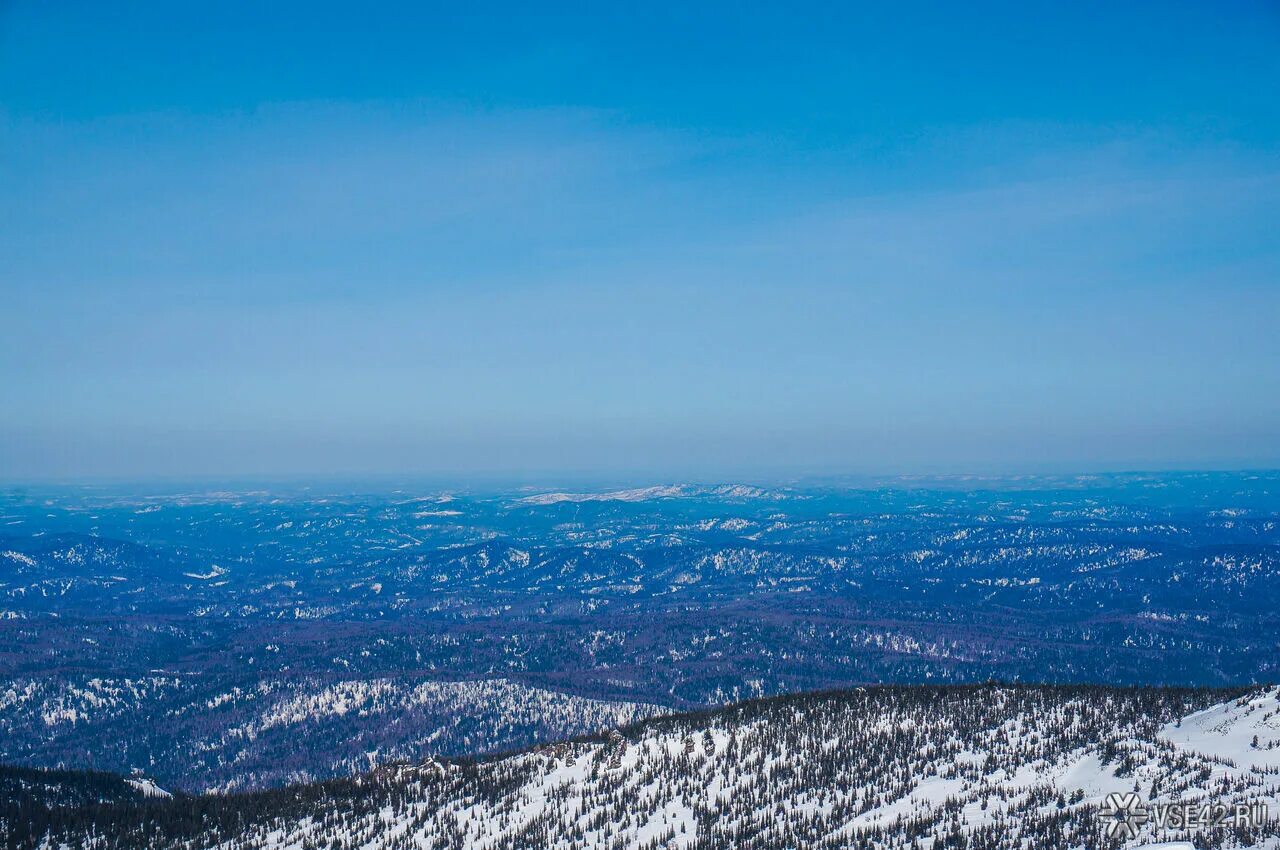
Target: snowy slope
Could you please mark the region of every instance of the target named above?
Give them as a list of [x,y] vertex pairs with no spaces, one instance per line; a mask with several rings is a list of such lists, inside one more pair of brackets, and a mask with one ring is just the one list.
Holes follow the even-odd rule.
[[1212,755],[1231,763],[1223,771],[1236,775],[1259,771],[1280,771],[1280,688],[1256,693],[1246,698],[1220,704],[1182,719],[1162,730],[1161,737],[1182,751]]
[[148,797],[165,798],[172,797],[171,793],[161,788],[152,780],[145,778],[133,778],[126,780],[129,785],[141,792]]
[[[431,848],[605,850],[616,848],[856,848],[941,850],[964,847],[1005,850],[1106,847],[1099,807],[1108,792],[1136,790],[1145,801],[1265,802],[1280,813],[1280,772],[1271,758],[1280,748],[1280,731],[1274,727],[1277,691],[1257,692],[1240,701],[1207,691],[989,686],[969,688],[878,688],[750,702],[708,714],[658,718],[603,738],[562,743],[482,762],[435,761],[382,768],[358,781],[318,786],[275,798],[245,797],[222,800],[234,829],[175,834],[150,846],[293,849],[327,847],[402,850]],[[1253,835],[1214,829],[1198,835],[1199,846],[1280,848],[1280,827],[1274,820]],[[1127,847],[1188,840],[1192,835],[1155,831],[1148,824]],[[1267,757],[1246,760],[1256,734]],[[106,833],[95,845],[121,847]]]
[[210,676],[172,675],[137,678],[82,677],[58,682],[34,677],[0,682],[0,763],[52,766],[69,762],[62,752],[73,752],[75,767],[125,773],[138,768],[157,778],[164,787],[191,792],[244,790],[356,774],[383,763],[440,754],[475,754],[507,750],[629,723],[663,712],[658,706],[586,698],[500,679],[469,681],[437,681],[406,677],[366,679],[266,678],[226,687]]

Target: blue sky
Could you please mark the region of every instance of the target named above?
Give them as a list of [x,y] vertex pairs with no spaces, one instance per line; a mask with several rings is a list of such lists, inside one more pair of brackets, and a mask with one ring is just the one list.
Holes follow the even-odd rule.
[[696,477],[862,473],[1270,466],[1280,463],[1280,14],[1276,3],[702,4],[648,5],[414,4],[60,3],[0,4],[0,476],[5,479],[338,474]]

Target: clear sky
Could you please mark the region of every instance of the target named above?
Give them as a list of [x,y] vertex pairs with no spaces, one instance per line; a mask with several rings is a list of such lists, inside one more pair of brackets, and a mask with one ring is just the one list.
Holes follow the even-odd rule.
[[0,13],[0,479],[394,473],[631,475],[643,479],[798,474],[1267,466],[1280,465],[1280,4],[1269,2],[774,3],[581,3],[6,3]]

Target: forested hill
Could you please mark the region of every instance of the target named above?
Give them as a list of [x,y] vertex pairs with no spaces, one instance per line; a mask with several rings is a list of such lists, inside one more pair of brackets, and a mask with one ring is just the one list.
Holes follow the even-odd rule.
[[[1004,850],[1008,848],[1108,848],[1120,845],[1106,836],[1099,804],[1109,792],[1137,790],[1144,801],[1265,802],[1280,813],[1280,691],[983,685],[852,689],[744,702],[716,711],[656,718],[617,731],[495,757],[388,765],[356,778],[239,795],[135,799],[105,791],[90,805],[80,794],[49,794],[48,785],[5,775],[4,830],[10,847],[294,848],[405,850],[409,848],[689,848],[836,848]],[[1259,829],[1207,829],[1196,836],[1199,847],[1280,847],[1280,828],[1274,820]],[[1128,845],[1138,846],[1157,837],[1148,823]]]
[[478,755],[545,743],[666,713],[714,708],[751,698],[872,684],[972,684],[986,681],[1231,686],[1280,681],[1280,472],[1135,474],[774,484],[676,484],[616,490],[477,490],[276,487],[233,491],[159,492],[83,487],[0,489],[0,764],[145,772],[166,788],[192,793],[246,791],[351,776],[394,761]]

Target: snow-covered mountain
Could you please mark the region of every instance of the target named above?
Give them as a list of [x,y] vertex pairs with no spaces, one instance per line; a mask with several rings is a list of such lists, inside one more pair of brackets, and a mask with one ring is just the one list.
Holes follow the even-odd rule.
[[188,792],[240,790],[352,775],[389,761],[419,758],[427,754],[472,754],[498,751],[627,724],[663,712],[659,706],[591,699],[503,680],[441,681],[412,677],[361,679],[245,679],[230,687],[217,678],[195,675],[154,675],[141,678],[80,677],[70,680],[18,679],[0,685],[0,763],[53,764],[122,772],[142,770],[169,786]]
[[725,484],[708,487],[693,485],[656,485],[647,487],[595,492],[567,492],[559,491],[542,493],[518,498],[515,503],[523,505],[551,505],[563,503],[607,502],[641,502],[662,499],[708,497],[717,497],[723,499],[777,500],[787,498],[788,494],[781,490],[768,490],[744,484]]
[[[1093,687],[988,687],[885,687],[793,696],[743,703],[708,713],[657,718],[595,738],[580,739],[480,761],[436,761],[386,766],[359,778],[256,794],[120,805],[93,812],[65,806],[44,819],[54,846],[222,848],[228,850],[507,848],[749,850],[792,848],[875,848],[879,850],[1006,850],[1137,847],[1157,842],[1194,841],[1197,848],[1280,848],[1280,690],[1229,693],[1202,689],[1132,689]],[[1108,836],[1108,795],[1132,793],[1143,810],[1163,804],[1240,804],[1255,818],[1268,806],[1269,819],[1247,825],[1207,827],[1192,832],[1158,828],[1154,817],[1135,823],[1133,835]]]

